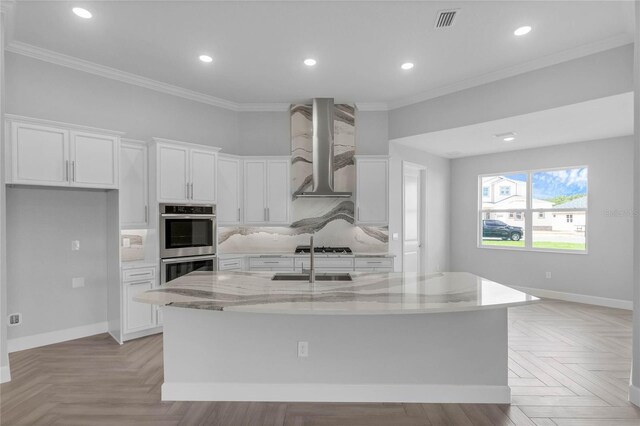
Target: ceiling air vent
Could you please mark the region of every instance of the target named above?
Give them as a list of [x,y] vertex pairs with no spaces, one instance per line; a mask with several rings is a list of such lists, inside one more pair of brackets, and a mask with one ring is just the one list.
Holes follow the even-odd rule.
[[435,24],[435,29],[451,27],[458,12],[456,8],[455,10],[447,10],[439,11]]

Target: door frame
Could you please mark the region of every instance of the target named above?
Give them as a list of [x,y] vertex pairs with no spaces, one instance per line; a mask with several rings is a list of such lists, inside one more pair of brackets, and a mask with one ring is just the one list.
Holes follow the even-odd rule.
[[426,273],[427,266],[426,262],[427,244],[427,230],[426,203],[427,167],[423,165],[402,160],[401,169],[401,221],[402,225],[401,236],[401,247],[402,269],[404,273],[405,267],[404,257],[405,249],[405,213],[404,209],[405,203],[405,170],[412,169],[419,171],[420,194],[421,192],[420,203],[420,226],[419,233],[421,240],[420,244],[419,261],[420,274]]

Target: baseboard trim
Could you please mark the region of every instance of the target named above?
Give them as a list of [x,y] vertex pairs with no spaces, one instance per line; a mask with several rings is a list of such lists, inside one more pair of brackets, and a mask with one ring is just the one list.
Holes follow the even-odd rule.
[[163,329],[160,325],[159,327],[156,327],[141,331],[135,332],[133,333],[123,334],[123,343],[132,340],[156,334],[162,333]]
[[5,383],[11,381],[10,367],[11,366],[8,365],[0,367],[0,383]]
[[162,384],[162,401],[249,401],[272,402],[346,402],[357,403],[361,402],[420,403],[492,403],[509,404],[511,400],[510,386],[455,385],[389,384],[340,384],[310,383],[288,384],[252,383],[166,383]]
[[43,333],[17,338],[9,339],[7,343],[8,352],[10,353],[24,350],[48,345],[104,333],[108,331],[108,322],[101,322],[82,326]]
[[640,387],[635,386],[630,384],[629,389],[629,401],[633,404],[639,407],[640,407]]
[[510,286],[513,288],[537,297],[556,299],[566,301],[594,305],[629,310],[633,310],[633,302],[625,300],[600,297],[555,291],[551,290],[526,287],[516,286]]

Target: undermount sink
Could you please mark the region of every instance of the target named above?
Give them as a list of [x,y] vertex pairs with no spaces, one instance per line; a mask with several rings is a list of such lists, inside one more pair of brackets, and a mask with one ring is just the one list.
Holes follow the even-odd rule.
[[[352,281],[352,276],[348,273],[316,273],[315,278],[316,281]],[[291,273],[277,273],[273,275],[272,280],[297,281],[309,281],[309,274]]]

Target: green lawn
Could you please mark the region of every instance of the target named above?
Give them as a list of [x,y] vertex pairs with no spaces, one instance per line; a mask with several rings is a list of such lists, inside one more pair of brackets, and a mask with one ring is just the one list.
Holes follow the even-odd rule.
[[[550,242],[538,241],[533,243],[533,248],[546,249],[573,250],[585,250],[586,246],[584,243],[556,242]],[[515,241],[487,240],[483,240],[481,245],[489,246],[512,247],[524,247],[524,241]]]

